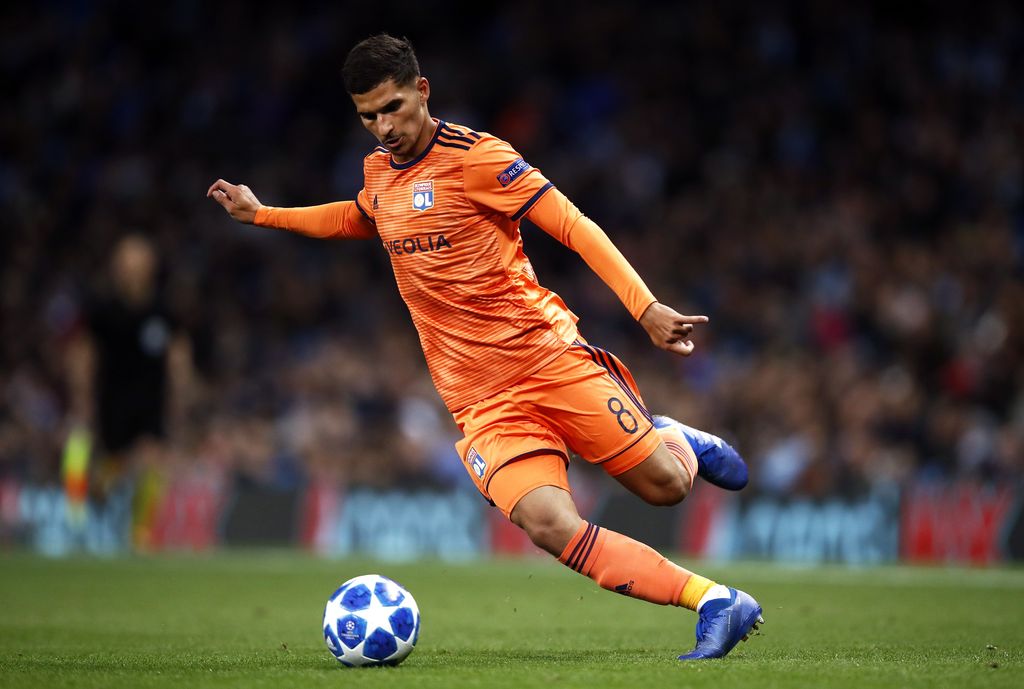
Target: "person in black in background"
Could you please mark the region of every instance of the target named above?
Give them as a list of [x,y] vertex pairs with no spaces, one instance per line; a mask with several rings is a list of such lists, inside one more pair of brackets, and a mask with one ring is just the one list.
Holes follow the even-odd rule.
[[133,455],[143,440],[161,440],[166,437],[169,423],[180,416],[191,378],[191,348],[189,338],[176,324],[160,293],[158,279],[158,257],[152,244],[141,235],[127,235],[119,240],[112,253],[108,283],[87,303],[83,327],[69,349],[69,365],[72,413],[76,424],[90,429],[95,451],[90,483],[93,495],[104,496],[121,478],[129,478]]

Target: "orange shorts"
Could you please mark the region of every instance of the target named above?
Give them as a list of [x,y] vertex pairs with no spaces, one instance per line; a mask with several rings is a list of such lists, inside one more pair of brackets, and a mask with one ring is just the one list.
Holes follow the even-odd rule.
[[614,477],[632,468],[651,455],[661,442],[629,371],[615,356],[578,339],[561,355],[531,375],[503,391],[453,413],[464,438],[455,445],[465,467],[480,492],[508,517],[518,501],[534,488],[549,484],[569,490],[566,468],[571,450]]

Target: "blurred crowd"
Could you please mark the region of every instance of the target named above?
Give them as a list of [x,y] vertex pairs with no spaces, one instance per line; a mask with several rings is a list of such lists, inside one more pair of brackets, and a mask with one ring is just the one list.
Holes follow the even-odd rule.
[[130,462],[170,473],[197,471],[285,489],[312,481],[343,485],[469,485],[452,446],[458,433],[431,385],[413,328],[394,286],[385,253],[376,242],[322,242],[235,224],[203,194],[216,177],[248,184],[266,205],[308,205],[352,197],[361,185],[361,159],[374,143],[358,122],[340,81],[340,64],[352,43],[380,29],[411,38],[432,85],[431,114],[506,138],[610,234],[660,299],[682,312],[710,315],[688,360],[660,352],[575,254],[524,224],[525,245],[542,283],[564,296],[589,341],[617,353],[631,368],[651,409],[723,435],[745,453],[760,490],[807,495],[847,492],[924,476],[1014,480],[1024,473],[1024,12],[1013,3],[973,3],[959,11],[855,2],[511,3],[493,9],[399,2],[386,11],[342,3],[325,10],[294,3],[254,11],[243,3],[191,1],[147,7],[145,21],[113,2],[5,6],[0,57],[6,104],[0,112],[0,201],[7,219],[0,243],[0,476],[42,483],[58,481],[69,429],[95,426],[94,412],[75,395],[75,344],[90,336],[89,303],[116,290],[115,246],[126,235],[145,238],[157,256],[156,290],[187,350],[187,364],[175,366],[161,433],[130,446]]

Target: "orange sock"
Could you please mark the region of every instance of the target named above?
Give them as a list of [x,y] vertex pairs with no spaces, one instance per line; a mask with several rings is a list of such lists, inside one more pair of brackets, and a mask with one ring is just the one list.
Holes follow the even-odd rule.
[[[560,562],[595,581],[601,588],[662,605],[683,605],[691,600],[697,590],[702,595],[714,583],[671,562],[649,546],[618,533],[585,521],[559,557]],[[684,601],[684,588],[691,593]],[[697,586],[687,586],[692,579]]]
[[659,433],[668,450],[682,463],[690,478],[690,487],[691,489],[698,470],[697,460],[694,452],[683,434],[673,428],[660,428],[656,429]]

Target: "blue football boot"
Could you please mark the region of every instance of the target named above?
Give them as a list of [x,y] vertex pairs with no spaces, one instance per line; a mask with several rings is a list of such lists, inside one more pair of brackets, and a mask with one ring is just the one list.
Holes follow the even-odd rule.
[[745,487],[748,481],[748,470],[745,462],[735,449],[715,435],[687,426],[669,417],[656,415],[652,417],[655,428],[674,428],[684,435],[696,455],[698,464],[698,475],[711,484],[727,490],[737,491]]
[[699,611],[699,618],[696,628],[696,645],[692,652],[679,656],[679,660],[692,660],[720,658],[726,655],[741,640],[746,640],[751,633],[756,632],[758,624],[764,624],[761,606],[751,596],[740,590],[729,588],[729,597],[713,599],[705,603]]

